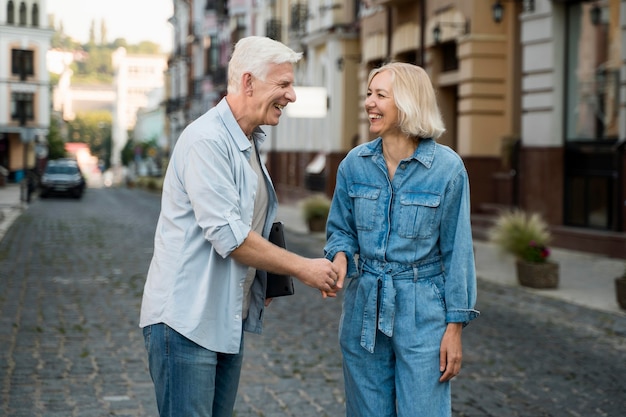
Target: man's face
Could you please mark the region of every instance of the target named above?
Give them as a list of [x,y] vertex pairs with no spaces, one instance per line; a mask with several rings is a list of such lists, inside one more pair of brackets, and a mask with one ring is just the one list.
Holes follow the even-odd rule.
[[287,104],[296,100],[296,94],[293,86],[294,80],[293,65],[290,63],[271,65],[265,81],[253,77],[253,96],[255,105],[251,110],[255,115],[258,120],[258,125],[277,125],[283,109]]

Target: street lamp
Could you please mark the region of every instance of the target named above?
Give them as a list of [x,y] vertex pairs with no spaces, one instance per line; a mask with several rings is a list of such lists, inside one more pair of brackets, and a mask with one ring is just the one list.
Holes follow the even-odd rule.
[[469,33],[470,30],[469,25],[469,19],[464,22],[437,22],[433,29],[433,35],[434,43],[437,44],[441,42],[442,26],[447,26],[463,30],[462,34],[464,35]]
[[535,10],[534,0],[496,0],[492,7],[492,18],[495,23],[499,23],[502,21],[504,13],[504,7],[502,3],[505,1],[514,2],[522,2],[522,8],[524,12],[531,12]]
[[597,26],[602,22],[602,9],[598,3],[595,3],[592,7],[589,12],[592,25]]

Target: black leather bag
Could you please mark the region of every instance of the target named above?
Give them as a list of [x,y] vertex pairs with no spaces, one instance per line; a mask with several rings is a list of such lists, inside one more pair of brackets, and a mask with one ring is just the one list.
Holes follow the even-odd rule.
[[[286,275],[276,274],[269,272],[267,274],[267,281],[266,298],[273,298],[292,295],[294,294],[294,288],[292,276]],[[269,241],[285,249],[284,226],[282,222],[275,222],[272,226],[269,237]]]

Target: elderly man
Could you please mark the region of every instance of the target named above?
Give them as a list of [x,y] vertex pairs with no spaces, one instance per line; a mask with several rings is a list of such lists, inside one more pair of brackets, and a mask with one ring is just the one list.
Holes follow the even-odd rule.
[[243,330],[261,333],[263,312],[270,300],[265,299],[266,275],[255,270],[291,275],[326,295],[335,296],[337,275],[336,267],[325,258],[308,259],[274,245],[267,240],[277,209],[277,197],[266,169],[259,160],[258,149],[265,136],[259,125],[277,125],[285,105],[296,101],[293,66],[302,56],[281,43],[264,37],[243,38],[236,44],[229,66],[227,95],[213,108],[189,125],[182,133],[173,151],[164,181],[161,211],[155,235],[154,253],[144,290],[140,321],[149,358],[149,365],[161,417],[179,416],[232,417],[243,356]]

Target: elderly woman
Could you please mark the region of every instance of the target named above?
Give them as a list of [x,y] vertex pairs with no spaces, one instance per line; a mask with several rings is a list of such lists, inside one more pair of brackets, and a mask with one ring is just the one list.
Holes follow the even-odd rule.
[[468,175],[461,159],[453,150],[434,141],[445,131],[430,79],[422,68],[405,63],[391,63],[374,70],[369,75],[365,107],[370,123],[370,131],[379,138],[352,149],[340,165],[327,226],[326,257],[334,262],[340,272],[337,287],[343,287],[345,276],[351,279],[345,291],[339,336],[343,355],[347,413],[349,417],[370,417],[405,416],[435,417],[451,415],[450,380],[460,372],[462,355],[461,333],[464,326],[479,314],[474,308],[476,297],[476,280],[470,220],[470,205]]

